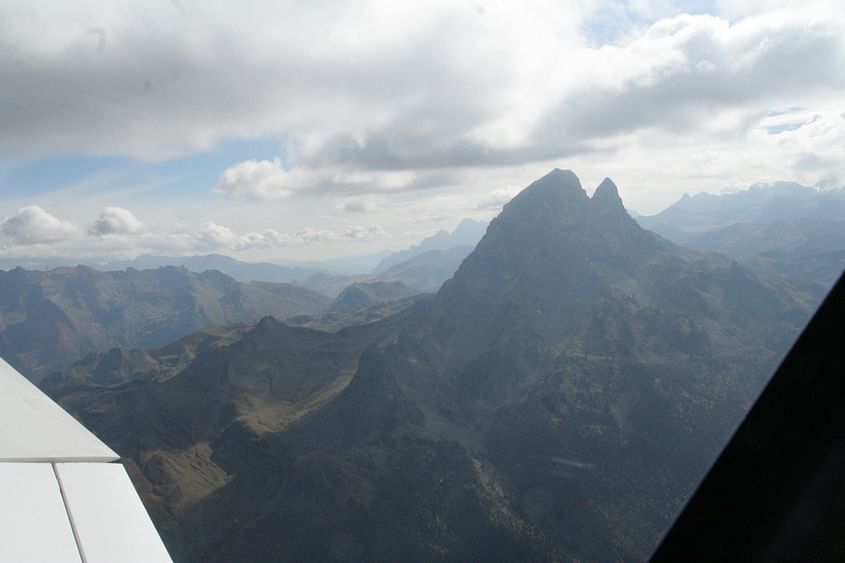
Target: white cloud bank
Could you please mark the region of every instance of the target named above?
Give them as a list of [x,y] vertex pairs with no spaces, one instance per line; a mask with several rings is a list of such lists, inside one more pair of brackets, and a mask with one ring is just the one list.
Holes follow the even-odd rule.
[[[453,20],[423,18],[410,26],[423,36],[418,43],[402,42],[390,57],[379,49],[368,50],[347,69],[341,60],[325,70],[340,73],[339,89],[320,92],[306,88],[308,99],[297,102],[302,118],[278,127],[293,135],[290,164],[286,170],[279,161],[245,161],[226,170],[216,190],[229,196],[257,200],[277,199],[300,193],[378,193],[415,190],[434,185],[449,185],[455,170],[517,166],[556,159],[606,161],[633,145],[646,146],[645,162],[655,162],[689,142],[727,159],[739,148],[757,157],[749,166],[768,163],[764,150],[776,161],[796,163],[788,168],[777,166],[781,178],[845,184],[843,161],[820,159],[814,166],[800,154],[845,144],[837,124],[845,107],[845,27],[841,8],[810,2],[798,10],[783,8],[733,21],[710,15],[679,15],[659,20],[617,45],[593,46],[568,27],[566,15],[578,16],[579,10],[562,4],[560,14],[526,7],[514,12],[500,6],[478,13],[449,12]],[[823,144],[810,127],[775,140],[756,133],[771,111],[802,104],[831,125]],[[348,110],[348,116],[308,118],[310,108],[333,104],[323,97],[340,95],[332,111]],[[729,168],[717,165],[708,174],[736,182]],[[313,70],[300,69],[306,75],[319,74],[322,58]],[[390,84],[389,94],[371,83]],[[437,29],[417,29],[436,20]],[[380,79],[369,74],[375,68],[382,69]]]
[[315,245],[339,241],[353,242],[378,240],[388,237],[387,231],[380,225],[364,227],[355,225],[338,230],[316,229],[301,229],[291,234],[282,233],[273,229],[241,233],[221,224],[209,221],[193,226],[180,226],[174,229],[149,229],[129,210],[117,207],[106,207],[86,231],[70,221],[60,219],[35,205],[22,208],[0,222],[0,246],[7,255],[86,256],[94,254],[123,257],[162,252],[199,253],[221,251],[232,252]]
[[376,240],[385,238],[389,235],[381,225],[373,225],[369,227],[353,226],[338,232],[330,230],[302,229],[292,234],[284,234],[272,229],[268,229],[258,232],[250,232],[238,235],[229,228],[212,222],[205,222],[196,232],[196,239],[198,249],[237,251],[260,248],[319,244],[338,240],[361,241]]
[[[213,188],[218,211],[235,201],[274,202],[272,218],[253,224],[232,212],[182,235],[183,245],[222,249],[277,248],[317,241],[363,240],[330,223],[342,214],[366,211],[369,220],[395,233],[422,219],[432,231],[473,214],[491,213],[510,194],[556,165],[574,169],[589,187],[608,174],[619,183],[625,201],[642,212],[657,211],[684,193],[781,179],[822,186],[845,185],[845,4],[839,1],[703,1],[711,15],[681,13],[696,6],[692,2],[547,0],[463,4],[439,0],[421,2],[363,1],[218,3],[192,0],[38,2],[11,0],[0,13],[0,84],[8,85],[0,98],[0,150],[5,157],[36,157],[60,151],[158,160],[212,149],[226,139],[285,138],[279,157],[228,162]],[[89,230],[103,246],[129,237],[153,239],[156,234],[112,214],[97,219]],[[307,230],[293,213],[315,218]],[[223,225],[251,224],[246,232],[234,232]],[[283,234],[273,227],[294,223],[298,226]],[[291,206],[293,199],[326,203]],[[378,208],[360,202],[376,197]]]
[[[630,23],[618,45],[595,45],[588,37],[609,24],[594,15],[620,9],[618,4],[569,1],[465,5],[442,1],[399,3],[382,0],[314,3],[256,2],[235,5],[194,2],[33,3],[21,0],[8,5],[0,31],[0,83],[11,84],[0,101],[0,145],[12,152],[78,151],[160,158],[214,146],[221,138],[288,134],[298,163],[311,169],[338,166],[359,170],[406,170],[478,165],[505,165],[560,157],[588,148],[589,141],[645,128],[697,132],[736,128],[723,114],[737,112],[747,117],[794,99],[828,95],[845,87],[842,8],[835,2],[805,2],[796,9],[757,3],[735,21],[708,15],[676,15],[679,10],[661,2],[627,3],[626,11],[660,20],[645,29]],[[268,161],[247,161],[225,173],[219,190],[259,198],[309,185],[309,181]],[[737,6],[726,4],[726,13],[738,13]]]

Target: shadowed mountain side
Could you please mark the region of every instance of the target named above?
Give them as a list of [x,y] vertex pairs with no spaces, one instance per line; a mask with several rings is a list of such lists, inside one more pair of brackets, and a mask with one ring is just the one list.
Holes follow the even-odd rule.
[[397,300],[380,302],[365,308],[352,310],[344,312],[329,312],[319,315],[308,316],[304,315],[289,318],[284,322],[292,326],[300,326],[330,332],[336,332],[344,328],[372,323],[398,314],[419,302],[432,297],[432,294],[416,294]]
[[370,283],[356,283],[349,286],[341,292],[328,309],[327,313],[345,313],[369,308],[375,305],[396,301],[409,297],[418,293],[401,282],[372,282]]
[[792,257],[788,256],[758,256],[748,262],[748,267],[761,275],[773,275],[791,283],[796,293],[806,293],[808,302],[813,309],[831,289],[830,283],[845,271],[845,249],[839,251],[818,253],[808,255]]
[[63,373],[55,373],[40,382],[41,388],[49,392],[64,386],[113,386],[141,378],[163,381],[179,373],[193,361],[197,356],[236,342],[252,329],[252,325],[243,325],[216,326],[206,327],[169,345],[154,350],[113,348],[107,352],[94,352],[75,363]]
[[302,315],[289,318],[285,321],[292,326],[300,326],[332,332],[345,328],[374,322],[396,314],[407,309],[417,302],[430,296],[411,289],[399,280],[391,282],[356,282],[345,288],[335,299],[326,312],[319,315]]
[[194,274],[183,268],[165,267],[155,270],[112,272],[103,273],[80,265],[75,268],[60,268],[46,272],[17,269],[0,273],[0,354],[32,381],[39,381],[53,370],[62,369],[91,352],[103,352],[117,346],[124,348],[149,348],[163,346],[204,326],[255,321],[270,313],[280,318],[322,312],[329,304],[328,298],[314,291],[292,285],[261,282],[240,283],[216,271]]
[[[482,560],[642,560],[649,553],[810,313],[776,280],[765,281],[723,256],[688,251],[642,229],[626,213],[615,185],[606,179],[590,199],[573,173],[556,169],[517,195],[490,225],[483,239],[436,295],[385,321],[328,334],[262,324],[239,342],[199,357],[180,374],[164,383],[139,382],[111,389],[80,389],[67,395],[63,403],[111,440],[119,452],[137,459],[175,551],[194,561],[248,561],[273,559],[447,561]],[[200,473],[216,484],[188,498],[164,494],[172,483]],[[147,456],[167,450],[169,479],[158,480]],[[158,392],[181,406],[161,407],[143,397]],[[198,455],[218,469],[195,470]],[[178,431],[160,435],[157,429],[173,424]],[[138,416],[143,424],[120,423]]]
[[200,542],[208,533],[184,511],[233,478],[238,472],[256,464],[263,465],[274,457],[265,440],[308,412],[317,409],[346,386],[356,370],[361,353],[370,345],[384,346],[396,338],[398,318],[332,334],[301,328],[291,328],[267,316],[236,342],[202,352],[176,374],[161,382],[148,378],[113,387],[68,386],[51,390],[54,397],[108,440],[123,457],[131,459],[137,470],[133,476],[169,545],[174,545],[178,554],[193,542]]
[[841,346],[845,333],[845,278],[840,278],[773,376],[651,558],[652,563],[731,561],[765,562],[770,561],[845,561],[845,499],[840,484],[845,465],[845,420],[841,415],[841,400],[845,390],[845,349]]
[[[334,402],[296,425],[298,447],[334,453],[335,461],[360,450],[401,460],[406,443],[431,443],[430,455],[445,441],[463,464],[495,467],[467,482],[478,504],[490,494],[487,487],[508,492],[486,520],[493,527],[494,514],[512,514],[496,524],[502,536],[524,534],[522,548],[598,560],[645,556],[763,382],[808,312],[791,303],[788,294],[757,280],[750,272],[724,258],[687,252],[639,228],[626,214],[613,184],[606,180],[590,201],[572,174],[558,171],[529,187],[490,225],[487,235],[434,300],[421,304],[397,343],[362,365],[352,383]],[[387,472],[364,482],[388,496],[379,484],[392,474]],[[364,558],[377,556],[381,537],[364,550]],[[467,546],[456,540],[447,551],[456,557]],[[406,558],[425,546],[416,544],[395,555]],[[468,524],[454,519],[444,526],[458,531]],[[428,492],[444,502],[451,491]],[[391,489],[389,496],[403,497],[412,493]],[[243,542],[261,542],[256,535]]]

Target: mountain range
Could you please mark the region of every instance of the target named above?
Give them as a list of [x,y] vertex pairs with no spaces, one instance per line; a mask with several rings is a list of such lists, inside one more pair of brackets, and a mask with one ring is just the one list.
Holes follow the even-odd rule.
[[315,274],[304,280],[303,285],[330,296],[337,296],[345,289],[355,284],[394,283],[401,283],[419,293],[436,292],[444,282],[453,276],[463,260],[472,250],[473,246],[458,246],[441,250],[428,250],[409,258],[378,273],[353,276],[341,276],[325,274]]
[[326,311],[330,313],[337,313],[350,312],[365,309],[383,303],[400,300],[417,294],[417,292],[409,288],[402,282],[374,282],[372,283],[356,283],[349,286],[342,291]]
[[421,254],[432,251],[445,251],[459,247],[467,247],[472,248],[482,239],[488,223],[465,219],[451,232],[442,230],[424,239],[418,244],[401,251],[396,252],[384,258],[371,273],[378,274],[386,271]]
[[337,296],[332,304],[324,313],[316,315],[301,315],[289,318],[284,322],[291,326],[306,327],[331,332],[335,332],[343,328],[375,322],[396,314],[409,308],[417,302],[428,298],[431,294],[421,293],[408,287],[402,281],[396,282],[357,282],[347,287]]
[[436,292],[443,283],[451,277],[484,234],[487,223],[465,219],[451,232],[442,230],[424,239],[418,244],[385,256],[371,272],[352,276],[321,273],[314,274],[303,281],[303,285],[317,290],[328,295],[337,296],[344,288],[357,283],[383,283],[400,282],[420,293]]
[[201,273],[207,270],[216,270],[236,280],[243,282],[256,281],[294,283],[299,282],[312,275],[327,271],[323,269],[301,266],[291,266],[268,263],[257,263],[245,262],[228,256],[216,254],[189,256],[157,256],[145,255],[129,260],[111,262],[94,266],[101,271],[119,271],[131,268],[140,270],[155,269],[167,266],[183,267],[192,272]]
[[213,269],[199,274],[171,266],[142,271],[131,269],[121,272],[101,272],[85,266],[59,268],[45,272],[17,269],[0,272],[0,355],[35,383],[56,370],[62,370],[91,352],[104,352],[114,347],[133,348],[153,348],[168,344],[205,326],[256,321],[269,313],[281,319],[299,315],[320,313],[330,305],[330,299],[314,291],[294,285],[263,282],[241,283]]
[[721,255],[685,249],[643,228],[627,214],[614,183],[606,178],[589,198],[571,171],[554,170],[519,193],[489,225],[483,238],[436,294],[380,321],[331,333],[287,326],[268,316],[242,333],[223,335],[226,345],[210,345],[165,374],[153,364],[168,354],[157,351],[133,364],[151,363],[151,370],[108,370],[101,361],[74,367],[73,377],[84,384],[58,386],[53,395],[123,456],[173,554],[185,561],[330,560],[360,561],[573,560],[585,561],[640,560],[646,558],[812,311],[788,286]]
[[[452,232],[441,230],[406,249],[390,253],[383,252],[371,255],[329,260],[319,263],[297,264],[253,263],[218,254],[186,256],[161,256],[143,255],[133,259],[90,265],[100,271],[116,271],[130,268],[142,270],[170,266],[183,267],[193,272],[201,273],[207,270],[217,270],[241,282],[259,281],[293,283],[311,287],[326,280],[334,280],[327,293],[337,294],[339,289],[331,290],[337,286],[344,287],[367,275],[374,281],[395,281],[403,279],[420,290],[436,290],[442,282],[453,274],[457,266],[481,238],[487,223],[464,219]],[[430,253],[426,260],[413,263],[403,267],[419,270],[425,267],[419,264],[431,264],[437,261],[433,268],[444,268],[438,259],[442,255],[447,269],[451,269],[445,277],[438,273],[423,273],[420,281],[409,275],[403,274],[401,265],[424,253]],[[398,270],[388,274],[387,270],[400,265]],[[459,254],[460,259],[456,265],[453,257]],[[376,261],[377,265],[373,268],[370,263]],[[462,251],[454,252],[459,246]]]
[[720,252],[744,263],[759,273],[769,273],[793,281],[797,286],[811,293],[818,303],[845,268],[845,190],[821,190],[788,182],[777,182],[773,184],[757,184],[744,191],[719,195],[701,193],[691,197],[686,195],[679,201],[657,215],[637,217],[640,224],[680,244],[702,250]]

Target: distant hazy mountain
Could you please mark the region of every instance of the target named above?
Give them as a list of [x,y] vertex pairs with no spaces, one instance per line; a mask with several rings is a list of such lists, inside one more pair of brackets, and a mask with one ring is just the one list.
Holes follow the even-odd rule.
[[380,274],[427,251],[445,251],[460,247],[474,247],[482,237],[487,227],[487,223],[464,219],[453,232],[442,230],[424,239],[419,244],[402,251],[396,252],[384,258],[374,270],[372,274]]
[[[101,271],[118,271],[132,268],[141,270],[170,266],[184,267],[193,272],[199,273],[209,270],[217,270],[239,281],[261,281],[294,283],[334,296],[352,283],[387,282],[400,281],[419,291],[434,291],[453,274],[462,260],[483,235],[486,224],[465,218],[452,233],[440,231],[408,249],[385,256],[384,252],[363,256],[337,258],[308,264],[286,265],[244,262],[228,256],[217,254],[186,256],[140,256],[135,259],[90,265]],[[62,263],[78,263],[73,260],[66,260]],[[425,253],[425,258],[414,259]]]
[[269,263],[253,263],[241,261],[228,256],[216,254],[189,256],[156,256],[144,255],[131,260],[113,262],[94,266],[97,270],[106,271],[117,271],[129,268],[140,269],[154,269],[166,266],[184,267],[192,272],[201,273],[207,270],[217,270],[239,281],[258,281],[291,283],[300,281],[323,270],[315,268],[296,266],[286,266]]
[[113,347],[142,348],[163,346],[204,326],[254,321],[268,313],[284,318],[295,315],[319,313],[329,305],[329,299],[318,293],[298,286],[260,282],[240,283],[214,269],[197,275],[183,268],[165,267],[155,270],[132,270],[105,273],[80,265],[75,268],[60,268],[46,272],[18,269],[0,272],[0,355],[33,381],[38,381],[54,369],[63,368],[91,352],[108,350]]
[[378,273],[355,276],[335,276],[328,274],[316,274],[306,279],[302,284],[327,295],[337,296],[346,288],[355,283],[401,283],[418,293],[423,292],[434,292],[455,273],[463,260],[472,250],[473,246],[460,246],[442,250],[430,250],[423,252]]
[[6,257],[0,255],[0,270],[11,270],[19,267],[28,270],[50,270],[62,267],[74,267],[81,264],[93,264],[97,262],[95,259],[86,257],[66,257],[62,256],[56,257],[24,256]]
[[372,271],[384,258],[390,254],[390,251],[380,251],[372,254],[360,255],[344,256],[312,262],[305,262],[297,265],[299,266],[313,269],[320,272],[330,272],[337,275],[352,276],[364,275]]
[[691,197],[686,194],[677,202],[657,215],[637,217],[637,221],[643,226],[667,237],[680,238],[687,242],[696,240],[700,235],[738,224],[770,224],[780,221],[800,221],[808,219],[824,221],[842,221],[845,216],[845,190],[822,191],[790,182],[777,182],[773,184],[757,184],[744,191],[718,195],[700,193]]
[[465,218],[452,233],[442,230],[408,249],[391,254],[380,261],[379,265],[368,275],[334,275],[322,272],[313,275],[305,279],[301,284],[331,296],[337,296],[344,289],[352,284],[363,283],[400,282],[419,292],[434,292],[453,275],[462,261],[471,251],[483,235],[487,224]]
[[140,377],[134,383],[110,388],[68,388],[58,394],[64,405],[138,467],[134,477],[174,554],[190,561],[336,560],[447,561],[612,561],[645,559],[811,312],[785,288],[722,256],[686,250],[641,228],[626,212],[612,182],[606,179],[589,199],[573,173],[555,170],[517,195],[488,227],[486,235],[437,294],[394,317],[331,334],[291,328],[266,318],[239,341],[198,355],[183,370],[163,381]]
[[741,261],[749,261],[757,271],[775,273],[806,285],[816,286],[813,292],[819,297],[828,290],[845,267],[841,256],[845,249],[845,190],[822,191],[792,183],[781,182],[770,185],[756,185],[745,191],[717,196],[704,193],[691,197],[687,196],[657,215],[637,218],[640,224],[674,241],[694,248],[720,252]]
[[414,256],[406,261],[395,265],[379,273],[375,279],[390,281],[399,281],[422,291],[431,292],[438,290],[445,281],[451,278],[458,269],[463,260],[468,256],[474,247],[470,246],[458,246],[443,250],[429,250]]

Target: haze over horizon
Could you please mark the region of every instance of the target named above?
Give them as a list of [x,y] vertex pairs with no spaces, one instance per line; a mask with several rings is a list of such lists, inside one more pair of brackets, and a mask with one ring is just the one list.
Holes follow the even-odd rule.
[[0,248],[5,256],[101,256],[105,261],[145,254],[228,254],[244,260],[315,260],[404,248],[441,228],[452,230],[462,218],[489,220],[523,186],[555,167],[575,170],[590,192],[608,175],[618,184],[627,208],[654,214],[688,193],[740,189],[759,182],[791,181],[827,189],[845,186],[845,8],[835,2],[805,2],[797,9],[784,2],[555,2],[398,5],[379,1],[309,5],[262,3],[238,6],[174,0],[150,3],[10,2],[0,9],[0,79],[7,86],[0,101]]

